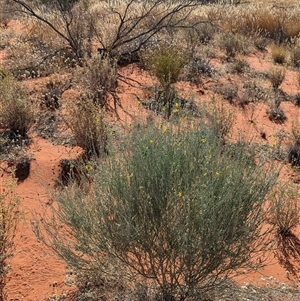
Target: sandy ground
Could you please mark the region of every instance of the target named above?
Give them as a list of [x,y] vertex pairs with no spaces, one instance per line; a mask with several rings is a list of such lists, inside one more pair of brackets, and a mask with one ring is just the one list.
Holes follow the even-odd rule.
[[[65,284],[66,268],[66,263],[56,257],[53,251],[39,242],[32,230],[32,224],[39,214],[43,214],[44,207],[51,199],[50,192],[59,173],[59,163],[60,159],[75,157],[79,154],[80,150],[62,146],[56,146],[45,140],[37,137],[34,132],[30,134],[33,140],[29,150],[34,158],[31,165],[30,176],[17,186],[17,193],[21,199],[21,207],[24,217],[18,225],[16,239],[16,250],[13,257],[10,261],[11,268],[7,278],[6,293],[9,301],[15,301],[19,300],[34,301],[48,300],[49,296],[65,293],[75,288]],[[239,108],[234,108],[236,117],[235,119],[233,137],[240,135],[262,142],[261,132],[265,131],[267,139],[271,144],[277,139],[275,134],[282,131],[288,135],[290,132],[292,120],[299,120],[300,114],[300,109],[288,101],[281,104],[289,119],[283,124],[275,124],[269,120],[266,112],[267,104],[250,105],[246,110]],[[126,78],[132,78],[126,82],[120,82],[118,89],[122,105],[117,107],[117,115],[112,117],[113,122],[130,123],[134,116],[139,116],[140,110],[136,96],[144,94],[139,84],[151,83],[154,79],[144,72],[133,66],[130,66],[120,71]],[[270,266],[255,272],[247,271],[237,279],[241,284],[248,283],[259,285],[286,283],[290,283],[287,272],[270,253]],[[252,70],[259,71],[264,71],[271,67],[270,59],[259,53],[246,57]],[[201,92],[206,84],[205,80],[200,87],[187,87],[185,83],[180,83],[179,87],[183,93],[192,89],[195,96],[195,102],[205,101],[210,96],[209,92]],[[293,95],[297,93],[299,89],[294,72],[288,70],[282,89],[287,93]],[[4,49],[0,54],[0,65],[6,54]],[[235,75],[229,75],[231,81],[237,80]],[[33,86],[38,83],[28,80],[29,85]],[[4,173],[1,175],[3,181],[8,175]],[[66,100],[71,93],[67,91],[65,95]],[[16,30],[21,30],[17,25],[11,25],[16,26]]]

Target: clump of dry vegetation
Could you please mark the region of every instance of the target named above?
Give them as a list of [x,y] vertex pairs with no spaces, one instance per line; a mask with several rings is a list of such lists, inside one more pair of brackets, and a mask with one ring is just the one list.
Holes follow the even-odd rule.
[[285,69],[283,68],[271,68],[268,73],[268,77],[271,83],[274,90],[277,90],[284,80],[285,78]]
[[14,250],[15,250],[14,239],[16,232],[16,226],[18,222],[20,214],[18,207],[19,203],[19,199],[15,193],[15,189],[14,180],[10,179],[10,180],[2,184],[0,188],[0,301],[8,300],[4,289],[7,282],[6,276],[9,269],[9,265],[8,261],[11,256],[13,256]]
[[18,143],[16,144],[25,142],[27,138],[27,134],[34,121],[34,110],[27,91],[26,88],[13,79],[9,73],[2,73],[2,79],[0,79],[0,87],[1,91],[0,100],[1,112],[0,116],[2,125],[4,129],[3,135],[4,134],[13,142]]
[[282,65],[283,64],[287,62],[288,55],[288,51],[287,50],[283,45],[274,44],[272,45],[271,46],[271,54],[274,62]]
[[84,151],[86,157],[90,159],[93,155],[99,157],[108,154],[108,146],[106,124],[102,110],[98,106],[94,104],[93,100],[88,99],[82,102],[75,106],[71,109],[69,118],[68,123],[74,135],[75,140],[78,146],[80,146]]

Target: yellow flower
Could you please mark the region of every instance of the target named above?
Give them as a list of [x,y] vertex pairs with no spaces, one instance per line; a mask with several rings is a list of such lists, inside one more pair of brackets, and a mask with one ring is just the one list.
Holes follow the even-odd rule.
[[153,144],[154,142],[151,138],[149,141],[150,144]]
[[277,142],[275,140],[273,143],[274,148],[277,144]]
[[217,176],[221,175],[220,174],[218,171],[214,174]]
[[175,103],[175,108],[179,109],[177,108],[179,108],[179,104],[177,103]]
[[206,141],[205,137],[204,139],[203,137],[201,140],[202,143],[205,143]]
[[87,165],[84,167],[88,170],[93,170],[93,166],[91,165]]
[[180,198],[182,197],[182,192],[178,192],[177,196]]

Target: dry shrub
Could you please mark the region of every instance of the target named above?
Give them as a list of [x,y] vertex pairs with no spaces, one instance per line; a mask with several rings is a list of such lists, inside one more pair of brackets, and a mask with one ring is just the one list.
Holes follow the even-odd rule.
[[81,147],[84,151],[87,158],[90,158],[94,156],[98,157],[107,154],[108,152],[106,125],[104,118],[104,114],[98,106],[94,104],[93,100],[87,100],[81,102],[70,111],[70,117],[68,123],[74,135],[77,145]]
[[231,63],[229,67],[229,71],[232,73],[239,73],[239,74],[244,72],[249,68],[249,64],[246,59],[240,58],[238,58],[234,60],[235,61]]
[[285,112],[280,106],[278,103],[277,105],[275,100],[275,104],[271,104],[269,108],[267,109],[267,113],[269,117],[270,120],[276,123],[283,123],[287,118]]
[[300,205],[297,198],[298,192],[295,186],[290,183],[284,183],[272,192],[271,196],[273,199],[273,205],[272,214],[269,221],[277,226],[279,231],[283,233],[287,233],[298,226],[300,221]]
[[266,5],[261,5],[252,3],[241,9],[240,7],[234,8],[229,8],[227,13],[223,16],[221,16],[221,23],[225,29],[237,32],[246,35],[254,35],[254,34],[271,39],[279,43],[289,42],[294,38],[298,36],[300,31],[300,26],[298,21],[299,9],[291,9],[287,4],[286,8]]
[[271,68],[268,72],[268,77],[271,83],[273,88],[276,90],[281,85],[285,78],[285,69],[283,68]]
[[299,68],[300,66],[300,44],[298,43],[292,47],[291,52],[291,62],[293,67]]
[[[43,48],[49,48],[54,50],[57,49],[62,48],[66,45],[64,41],[60,36],[55,33],[56,32],[43,22],[37,19],[32,19],[27,21],[28,25],[28,32],[27,37],[35,46]],[[57,20],[55,22],[55,15],[53,12],[52,19],[49,15],[50,20],[56,24]]]
[[276,251],[276,255],[278,258],[281,265],[287,270],[289,279],[295,277],[297,280],[297,275],[300,270],[299,259],[300,261],[300,240],[292,231],[299,225],[300,219],[300,207],[298,199],[298,191],[297,186],[294,186],[290,183],[285,183],[276,188],[273,192],[271,196],[274,200],[272,213],[270,217],[269,222],[275,225],[277,229],[277,233],[276,238],[278,247]]
[[0,108],[1,106],[0,114],[1,120],[4,128],[10,132],[10,138],[15,139],[19,137],[23,138],[27,137],[27,133],[32,125],[34,121],[34,112],[33,107],[30,101],[28,92],[23,86],[9,77],[6,78],[0,81],[0,87],[2,91],[0,98]]
[[95,102],[99,103],[103,107],[107,107],[108,103],[108,93],[116,97],[114,92],[117,86],[117,76],[116,61],[105,56],[101,56],[100,54],[96,54],[88,61],[84,71],[82,75],[81,74],[83,88],[87,93],[89,97],[87,98],[92,98]]
[[276,44],[272,44],[274,45],[271,45],[271,55],[274,62],[279,64],[283,64],[287,61],[288,51],[283,45]]
[[291,132],[291,145],[288,150],[288,162],[294,167],[299,167],[300,165],[300,125],[298,120],[294,120],[292,123]]
[[230,31],[221,35],[220,40],[220,47],[225,50],[227,56],[231,57],[235,57],[236,54],[245,54],[247,51],[248,47],[247,42],[245,38],[239,34],[236,34]]
[[4,292],[4,288],[6,284],[6,275],[8,271],[9,267],[7,260],[13,255],[14,247],[14,242],[13,242],[16,231],[16,225],[19,218],[19,210],[18,212],[19,199],[15,193],[15,184],[13,180],[10,180],[5,183],[1,182],[0,193],[0,300],[2,301],[7,300],[6,296]]

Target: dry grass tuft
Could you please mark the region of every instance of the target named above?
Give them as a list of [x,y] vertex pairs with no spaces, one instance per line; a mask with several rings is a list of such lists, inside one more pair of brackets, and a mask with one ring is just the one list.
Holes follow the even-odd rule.
[[287,62],[288,52],[288,51],[285,46],[277,44],[272,44],[271,47],[271,55],[274,62],[282,65],[283,64]]

